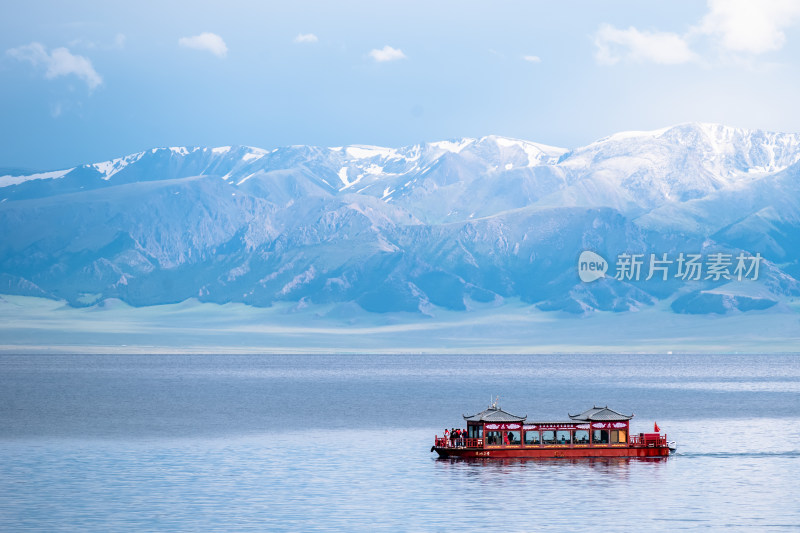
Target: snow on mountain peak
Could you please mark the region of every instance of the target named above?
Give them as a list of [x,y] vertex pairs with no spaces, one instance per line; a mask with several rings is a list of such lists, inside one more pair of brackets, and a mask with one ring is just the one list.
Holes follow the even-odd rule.
[[528,161],[526,166],[534,166],[542,164],[555,164],[561,156],[568,152],[567,149],[524,140],[516,139],[493,135],[481,138],[477,144],[488,143],[493,143],[500,149],[515,149],[523,151],[527,155]]
[[245,147],[248,151],[241,157],[242,161],[247,162],[254,160],[259,159],[263,157],[269,153],[268,151],[260,148],[249,147]]
[[67,170],[62,170],[38,173],[20,176],[8,175],[0,176],[0,188],[16,185],[29,181],[36,180],[58,179],[63,177],[73,169],[65,169]]
[[179,146],[181,147],[169,147],[169,150],[174,154],[185,156],[189,154],[189,151],[187,147]]
[[457,140],[452,140],[440,141],[428,143],[428,146],[444,152],[459,153],[468,146],[476,142],[476,139],[468,138]]
[[688,123],[671,127],[664,135],[677,142],[686,145],[690,144],[699,150],[705,151],[706,158],[711,165],[717,164],[730,174],[776,172],[784,169],[800,160],[800,135],[791,133],[769,132],[761,130],[750,130],[710,123]]
[[140,153],[133,154],[120,158],[113,159],[108,161],[96,163],[88,166],[94,169],[102,175],[101,178],[106,181],[129,165],[139,160],[144,156],[145,152],[138,152]]
[[399,159],[403,157],[398,154],[396,149],[376,146],[362,145],[353,145],[345,147],[345,152],[348,157],[354,159],[369,159],[379,157],[389,159]]
[[[157,176],[163,176],[164,157],[170,157],[170,171],[182,176],[215,175],[242,185],[249,178],[268,175],[273,171],[303,168],[332,191],[354,191],[353,185],[359,183],[359,192],[380,198],[388,187],[399,198],[420,187],[427,194],[455,183],[463,183],[463,187],[477,179],[507,175],[506,179],[522,179],[528,182],[525,198],[531,199],[555,193],[547,202],[567,201],[576,205],[592,205],[626,197],[621,204],[616,200],[608,204],[618,207],[629,205],[651,207],[664,202],[682,201],[779,171],[800,161],[800,135],[749,130],[708,123],[686,123],[650,131],[619,132],[574,150],[496,135],[474,138],[453,139],[397,148],[355,144],[341,147],[323,148],[302,145],[268,150],[251,146],[191,147],[158,148],[72,169],[21,176],[0,176],[0,189],[29,181],[61,178],[81,169],[93,169],[105,182],[124,170],[124,182],[157,179],[149,165],[160,165]],[[543,167],[550,167],[549,174],[537,170],[539,177],[511,178],[524,169]],[[91,182],[83,181],[81,187],[91,186]]]
[[[627,205],[646,210],[668,202],[680,202],[702,197],[715,191],[732,187],[739,187],[742,183],[786,168],[800,159],[800,135],[747,130],[705,123],[687,123],[651,131],[634,131],[617,133],[567,153],[558,166],[566,171],[571,190],[569,198],[579,205]],[[608,203],[612,197],[618,200],[624,198],[623,204]]]
[[587,147],[606,144],[610,142],[632,141],[649,138],[657,138],[670,129],[670,127],[653,130],[634,130],[618,132],[602,138],[587,145]]
[[733,174],[739,172],[775,172],[792,165],[800,159],[800,134],[771,132],[732,127],[714,123],[690,122],[649,131],[626,131],[613,134],[570,152],[570,158],[577,154],[600,153],[612,156],[648,152],[656,154],[667,146],[692,153],[706,161],[706,167],[721,174]]

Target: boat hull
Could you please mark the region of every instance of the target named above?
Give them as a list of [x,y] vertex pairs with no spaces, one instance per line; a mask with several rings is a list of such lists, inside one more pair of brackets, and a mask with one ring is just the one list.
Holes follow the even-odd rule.
[[548,447],[542,448],[466,448],[444,447],[434,446],[434,449],[440,457],[445,458],[451,457],[464,458],[585,458],[608,457],[664,457],[670,455],[670,449],[666,447],[629,447],[625,446],[604,448],[552,448]]

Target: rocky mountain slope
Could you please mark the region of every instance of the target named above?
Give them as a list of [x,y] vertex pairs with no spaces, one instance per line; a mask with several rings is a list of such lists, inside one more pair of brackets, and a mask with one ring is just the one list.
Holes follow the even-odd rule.
[[[788,312],[793,298],[800,294],[798,255],[800,232],[800,136],[701,124],[685,124],[655,131],[619,133],[574,150],[494,136],[392,148],[357,146],[330,148],[297,146],[266,150],[249,147],[184,147],[155,149],[104,162],[40,174],[0,176],[0,293],[64,298],[73,306],[90,305],[110,297],[140,306],[189,300],[268,306],[278,301],[336,304],[332,312],[345,315],[358,307],[373,312],[405,311],[423,314],[436,307],[462,311],[496,304],[512,297],[544,309],[578,313],[637,310],[666,300],[677,313],[733,313],[765,309]],[[731,254],[730,274],[739,254],[762,256],[758,279],[684,279],[676,273],[678,254]],[[612,272],[620,254],[643,254],[641,279],[615,279],[612,274],[589,284],[578,279],[578,256],[589,249],[608,259]],[[671,259],[669,276],[645,280],[650,254]]]

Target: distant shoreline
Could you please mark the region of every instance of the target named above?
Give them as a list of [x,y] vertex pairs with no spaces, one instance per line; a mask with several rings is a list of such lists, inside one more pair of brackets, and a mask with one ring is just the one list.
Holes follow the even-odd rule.
[[242,304],[214,304],[188,300],[182,303],[135,308],[116,300],[85,308],[72,308],[62,301],[20,296],[0,297],[0,353],[5,354],[387,354],[411,355],[416,354],[651,354],[655,355],[706,354],[763,354],[796,353],[800,342],[800,319],[795,312],[756,311],[725,316],[711,315],[679,315],[669,311],[667,302],[640,311],[619,313],[598,312],[582,317],[542,311],[518,301],[508,301],[502,305],[461,312],[439,310],[427,315],[407,313],[355,313],[346,319],[326,317],[331,306],[299,306],[289,303],[259,309]]

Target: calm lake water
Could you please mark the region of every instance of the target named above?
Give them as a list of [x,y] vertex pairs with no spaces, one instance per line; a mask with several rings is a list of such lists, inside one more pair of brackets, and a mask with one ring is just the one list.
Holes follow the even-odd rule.
[[[24,356],[0,355],[0,531],[240,530],[463,531],[518,531],[729,530],[782,531],[800,526],[800,356],[587,355],[519,356]],[[532,418],[561,418],[599,404],[634,414],[632,432],[651,431],[654,421],[679,444],[679,453],[665,460],[537,460],[473,461],[439,460],[429,452],[434,434],[485,408],[494,393],[505,410]]]

